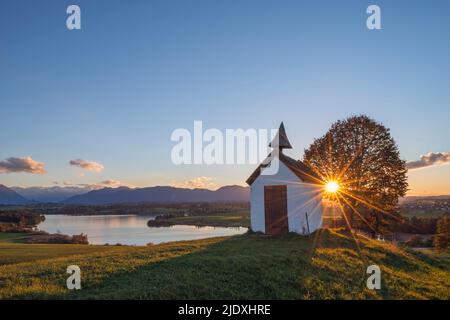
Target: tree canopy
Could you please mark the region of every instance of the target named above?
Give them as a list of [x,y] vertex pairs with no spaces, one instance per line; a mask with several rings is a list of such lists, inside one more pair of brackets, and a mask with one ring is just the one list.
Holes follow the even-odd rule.
[[340,120],[333,124],[325,135],[315,140],[305,152],[304,157],[304,162],[321,177],[324,182],[335,181],[339,184],[339,191],[332,196],[342,204],[352,221],[355,213],[375,230],[380,231],[384,221],[394,213],[399,198],[405,195],[408,187],[406,174],[407,170],[405,161],[401,160],[398,148],[390,133],[389,129],[365,115],[350,117],[344,120]]

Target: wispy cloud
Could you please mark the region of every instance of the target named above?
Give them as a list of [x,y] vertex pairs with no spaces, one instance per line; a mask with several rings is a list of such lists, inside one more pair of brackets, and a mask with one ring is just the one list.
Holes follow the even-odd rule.
[[428,153],[420,156],[420,160],[408,162],[406,167],[410,170],[418,169],[426,167],[450,163],[450,152],[430,152]]
[[212,181],[215,180],[211,177],[202,176],[193,179],[182,181],[175,181],[170,184],[174,187],[185,188],[193,189],[198,188],[210,189],[213,190],[218,188],[217,184]]
[[47,172],[44,168],[44,163],[33,160],[31,157],[21,157],[23,158],[15,157],[10,157],[0,162],[0,173],[4,173],[23,172],[34,174],[44,174]]
[[70,165],[75,166],[88,171],[99,172],[101,172],[104,168],[105,167],[101,164],[97,162],[84,160],[82,159],[76,159],[70,161]]
[[84,188],[90,190],[99,189],[107,187],[109,187],[113,188],[121,186],[125,186],[123,183],[117,180],[112,179],[108,179],[108,180],[101,181],[96,183],[73,183],[70,181],[64,181],[60,184],[65,187],[69,187]]
[[109,179],[110,180],[105,180],[100,182],[100,183],[102,186],[113,187],[117,187],[122,185],[122,183],[121,182],[117,180]]

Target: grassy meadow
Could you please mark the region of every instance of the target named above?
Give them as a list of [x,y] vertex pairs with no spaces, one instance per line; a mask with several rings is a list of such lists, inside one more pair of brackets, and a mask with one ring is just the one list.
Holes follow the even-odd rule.
[[[343,232],[323,230],[310,237],[295,235],[271,237],[254,234],[191,241],[175,242],[143,247],[71,245],[41,245],[20,243],[24,236],[19,234],[2,234],[0,240],[0,299],[240,299],[450,299],[450,261],[429,252],[407,251],[389,244],[363,238],[359,239],[360,252],[351,236]],[[73,264],[78,265],[82,271],[82,289],[77,291],[66,290],[66,267]],[[368,290],[366,286],[366,267],[371,264],[378,264],[382,271],[382,290]]]

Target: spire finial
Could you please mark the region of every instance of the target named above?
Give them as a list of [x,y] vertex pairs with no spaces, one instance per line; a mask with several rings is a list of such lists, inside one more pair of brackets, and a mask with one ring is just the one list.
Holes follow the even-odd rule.
[[281,122],[280,126],[276,135],[272,141],[269,145],[269,147],[277,148],[281,151],[284,149],[292,149],[292,147],[288,139],[286,134],[285,129],[283,122]]

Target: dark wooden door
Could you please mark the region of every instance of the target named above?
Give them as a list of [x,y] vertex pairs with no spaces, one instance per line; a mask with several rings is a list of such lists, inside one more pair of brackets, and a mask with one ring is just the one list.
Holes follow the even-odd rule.
[[279,234],[288,233],[287,201],[287,185],[278,185],[276,186],[265,186],[264,189],[265,215],[265,226],[266,234],[273,235]]

